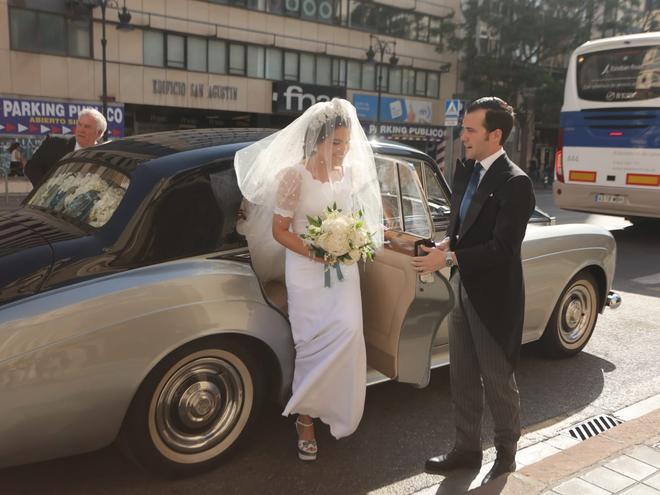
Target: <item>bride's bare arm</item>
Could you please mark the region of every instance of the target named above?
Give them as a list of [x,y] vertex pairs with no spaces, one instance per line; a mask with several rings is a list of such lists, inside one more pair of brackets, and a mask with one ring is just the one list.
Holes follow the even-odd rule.
[[313,253],[298,235],[289,230],[292,220],[291,218],[275,214],[274,213],[272,224],[272,234],[274,239],[285,247],[303,256],[309,257],[316,261],[323,262],[323,259],[315,257]]

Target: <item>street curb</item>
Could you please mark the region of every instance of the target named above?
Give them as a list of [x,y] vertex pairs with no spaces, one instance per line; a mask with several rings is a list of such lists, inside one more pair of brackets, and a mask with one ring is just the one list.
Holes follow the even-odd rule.
[[468,494],[481,495],[532,495],[539,494],[574,476],[635,445],[643,444],[651,438],[657,438],[660,434],[660,408],[641,417],[628,421],[576,445],[523,468],[507,477],[503,477],[492,482],[487,485],[469,491]]

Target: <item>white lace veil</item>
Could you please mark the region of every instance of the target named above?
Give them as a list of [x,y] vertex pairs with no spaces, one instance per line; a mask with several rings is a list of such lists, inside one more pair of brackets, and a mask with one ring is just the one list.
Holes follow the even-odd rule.
[[237,152],[234,162],[239,186],[244,197],[250,204],[244,204],[245,219],[240,222],[239,230],[247,239],[255,271],[263,283],[275,279],[283,279],[284,248],[273,239],[271,226],[273,213],[292,217],[299,194],[301,164],[317,179],[329,182],[333,188],[344,176],[350,177],[352,206],[353,211],[362,210],[366,228],[372,233],[377,249],[383,245],[383,215],[379,184],[372,149],[357,117],[356,110],[350,102],[336,98],[331,101],[318,103],[311,107],[287,127]]

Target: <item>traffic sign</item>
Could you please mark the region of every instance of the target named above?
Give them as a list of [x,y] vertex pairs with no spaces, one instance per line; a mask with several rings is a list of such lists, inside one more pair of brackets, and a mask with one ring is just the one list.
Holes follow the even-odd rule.
[[450,117],[454,117],[458,118],[460,116],[463,105],[461,99],[446,99],[444,107],[445,114],[445,118]]

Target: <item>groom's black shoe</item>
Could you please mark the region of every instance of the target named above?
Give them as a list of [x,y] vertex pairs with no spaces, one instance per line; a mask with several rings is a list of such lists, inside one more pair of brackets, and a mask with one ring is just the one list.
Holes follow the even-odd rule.
[[482,451],[465,451],[454,449],[447,454],[428,459],[425,464],[425,472],[431,474],[441,474],[450,471],[460,469],[479,469],[481,465],[482,455]]
[[503,475],[515,472],[516,469],[515,454],[498,452],[493,466],[489,472],[484,477],[481,483],[482,486]]

